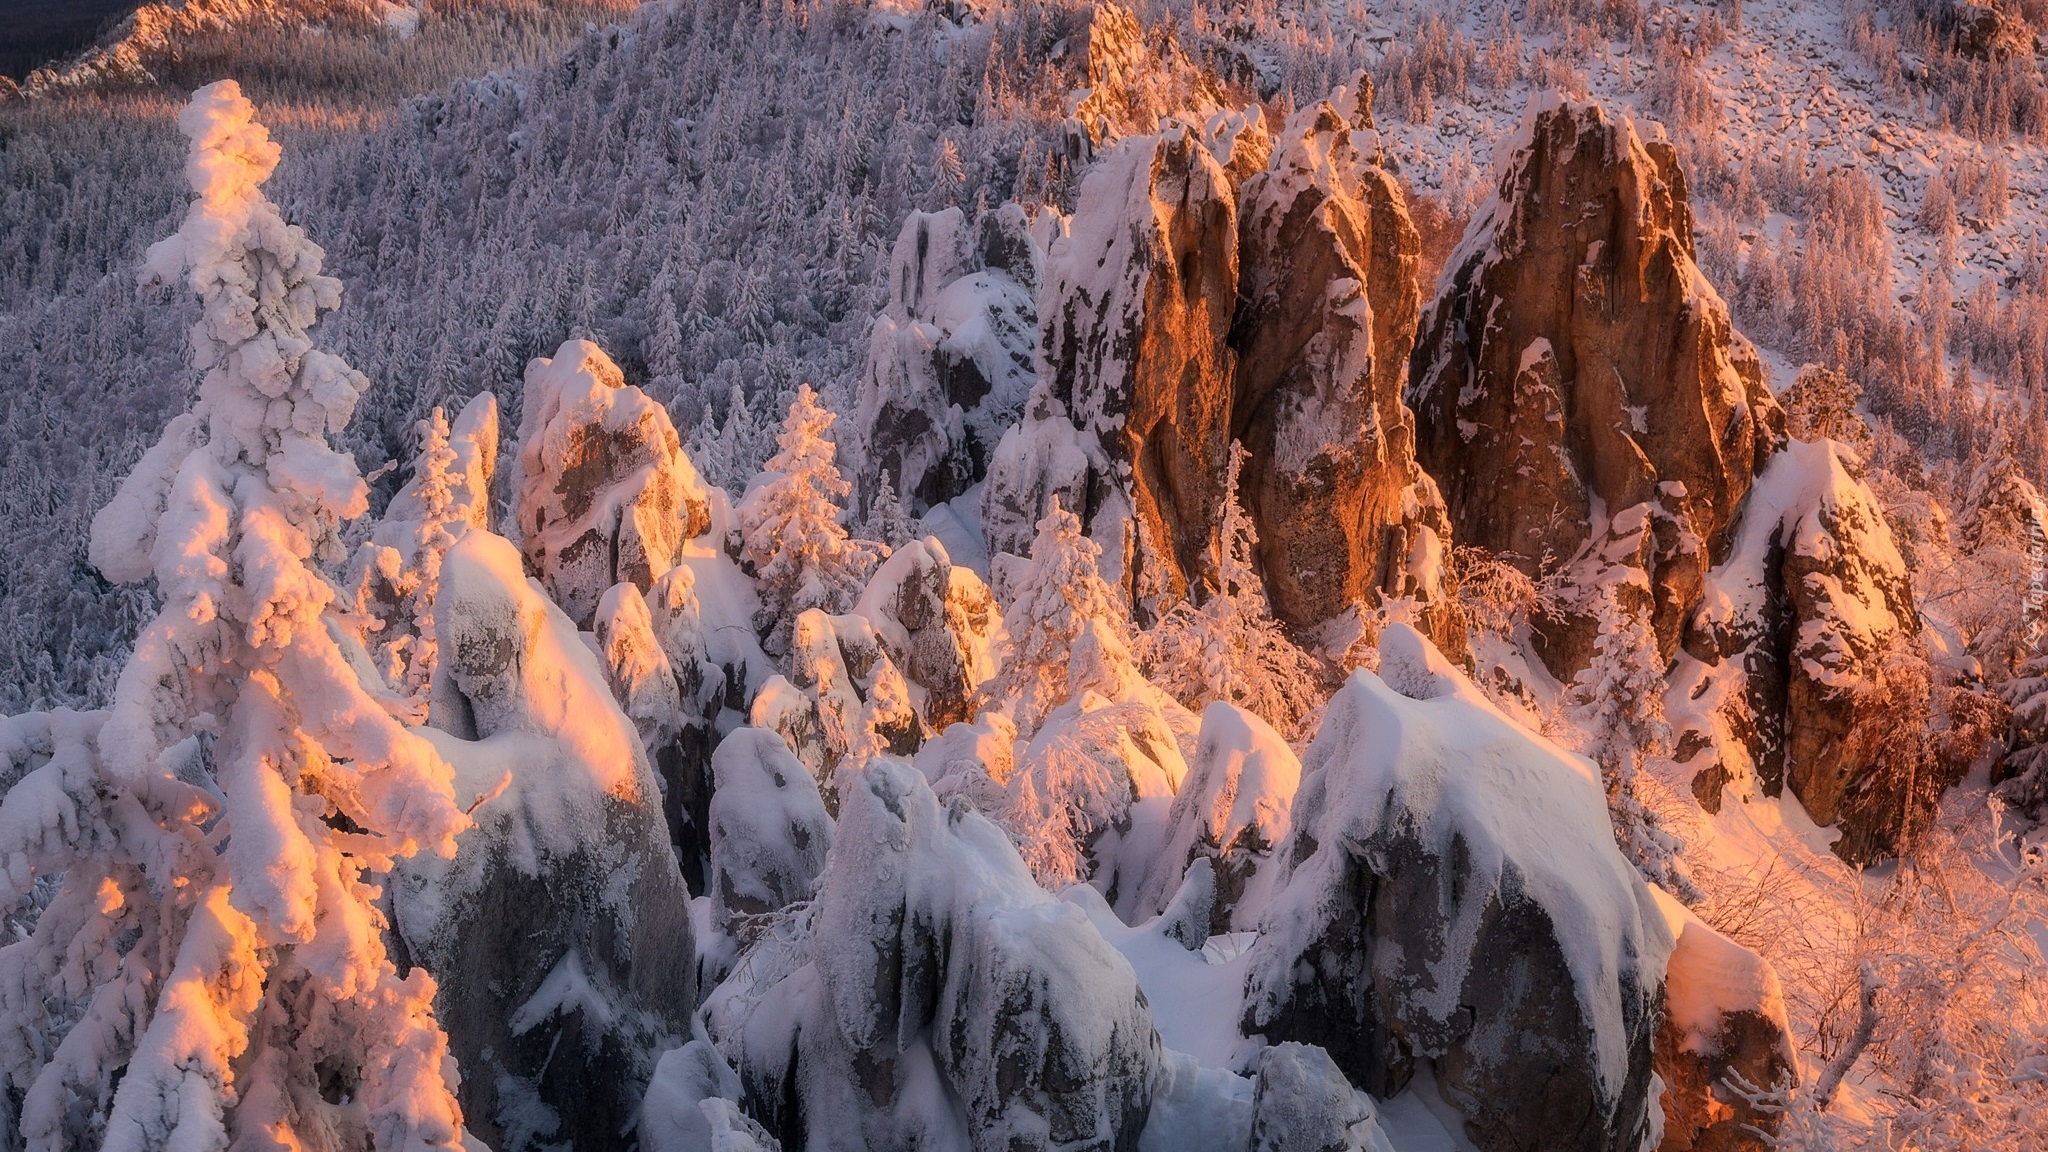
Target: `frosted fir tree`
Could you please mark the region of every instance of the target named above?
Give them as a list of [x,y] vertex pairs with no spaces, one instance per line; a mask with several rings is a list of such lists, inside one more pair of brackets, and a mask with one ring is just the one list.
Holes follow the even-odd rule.
[[1671,733],[1663,705],[1664,679],[1657,641],[1643,613],[1629,611],[1622,605],[1618,587],[1611,583],[1600,590],[1599,632],[1591,662],[1567,687],[1565,703],[1582,736],[1580,750],[1598,766],[1619,846],[1644,875],[1688,901],[1699,896],[1678,858],[1683,846],[1662,828],[1657,817],[1642,804],[1638,789],[1646,760],[1669,752]]
[[874,551],[850,537],[842,522],[842,501],[852,490],[834,465],[835,445],[828,435],[836,417],[817,403],[813,389],[804,384],[790,406],[777,441],[779,448],[737,509],[744,558],[754,566],[761,607],[755,622],[771,655],[788,655],[794,618],[809,608],[840,614],[852,606],[876,560]]
[[[260,193],[280,154],[233,81],[202,88],[179,117],[195,199],[177,235],[150,248],[144,279],[185,281],[203,305],[190,337],[198,398],[143,458],[93,525],[91,559],[112,580],[155,579],[165,604],[121,674],[106,721],[29,775],[0,802],[0,901],[10,905],[42,877],[64,889],[30,936],[0,950],[0,1061],[26,1148],[97,1147],[115,1151],[334,1146],[409,1152],[459,1148],[463,1137],[446,1037],[431,1012],[435,983],[419,968],[400,978],[386,950],[377,876],[419,850],[451,855],[467,819],[453,800],[451,770],[428,742],[393,719],[357,678],[336,640],[329,609],[338,596],[316,564],[338,558],[337,524],[364,512],[368,493],[351,460],[326,440],[345,425],[368,381],[338,358],[315,348],[305,331],[340,299],[340,283],[319,273],[323,254]],[[343,1088],[346,1104],[330,1103],[322,1085]]]
[[1007,635],[999,672],[985,688],[991,708],[1007,712],[1022,739],[1034,735],[1050,713],[1075,694],[1073,679],[1077,671],[1092,681],[1113,681],[1137,676],[1131,665],[1129,612],[1120,595],[1099,574],[1100,546],[1083,534],[1079,517],[1061,506],[1056,496],[1047,514],[1037,524],[1029,564],[1003,617]]
[[894,475],[884,472],[862,528],[863,535],[866,539],[883,545],[892,551],[918,537],[917,525],[901,501]]
[[1193,711],[1219,700],[1247,708],[1292,737],[1322,694],[1314,661],[1292,642],[1273,615],[1255,564],[1256,529],[1237,496],[1246,451],[1234,443],[1227,467],[1217,554],[1217,585],[1199,605],[1187,600],[1174,605],[1137,643],[1137,652],[1148,676]]
[[[2022,666],[2019,673],[2003,687],[2003,694],[2013,709],[2007,737],[2008,748],[2001,770],[2007,779],[1999,785],[1998,795],[2036,820],[2048,824],[2048,650]],[[2048,636],[2042,636],[2041,641],[2048,645]]]

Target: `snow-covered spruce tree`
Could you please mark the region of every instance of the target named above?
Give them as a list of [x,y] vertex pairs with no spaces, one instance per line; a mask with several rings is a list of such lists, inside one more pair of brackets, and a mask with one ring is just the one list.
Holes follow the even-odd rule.
[[432,1015],[433,981],[418,968],[401,979],[386,952],[374,875],[421,849],[451,855],[466,818],[453,800],[450,768],[364,689],[336,641],[327,610],[338,596],[314,563],[338,558],[337,523],[365,511],[367,486],[326,437],[344,426],[368,381],[338,358],[313,348],[305,329],[339,301],[340,283],[319,273],[323,254],[259,192],[280,154],[233,81],[200,89],[178,120],[191,145],[186,170],[196,198],[178,234],[150,248],[145,279],[185,279],[203,306],[190,335],[198,399],[143,459],[93,525],[92,560],[111,580],[156,579],[166,606],[139,639],[102,727],[19,783],[0,805],[0,900],[10,904],[39,877],[61,874],[65,895],[29,936],[0,949],[0,1068],[25,1148],[101,1147],[112,1152],[313,1146],[415,1151],[459,1148],[463,1136],[445,1035]]
[[1152,629],[1140,635],[1135,649],[1147,676],[1194,712],[1217,700],[1244,707],[1292,737],[1323,695],[1312,659],[1292,642],[1273,615],[1254,561],[1257,539],[1255,527],[1238,499],[1238,485],[1246,450],[1234,443],[1227,467],[1218,545],[1216,586],[1199,605],[1190,600],[1175,604]]
[[1644,761],[1669,751],[1671,734],[1663,706],[1664,679],[1656,638],[1642,612],[1632,612],[1623,607],[1616,585],[1610,584],[1600,589],[1599,630],[1592,659],[1566,690],[1566,705],[1582,736],[1581,751],[1598,765],[1619,847],[1647,878],[1688,900],[1698,895],[1677,858],[1683,846],[1661,827],[1657,817],[1643,805],[1638,789]]
[[744,557],[754,567],[761,607],[755,622],[764,639],[764,647],[775,656],[788,655],[794,619],[807,609],[818,608],[830,613],[845,613],[857,599],[877,556],[865,543],[853,540],[841,522],[843,500],[852,490],[834,465],[835,445],[827,436],[836,417],[818,403],[812,388],[803,385],[788,410],[777,441],[779,448],[737,509]]
[[437,652],[433,604],[439,589],[442,562],[450,545],[470,525],[466,512],[456,501],[456,453],[450,441],[450,430],[443,409],[437,406],[419,425],[420,443],[413,487],[419,515],[412,532],[410,561],[384,574],[401,604],[410,604],[410,628],[386,638],[380,646],[385,672],[405,696],[423,709]]
[[2008,749],[2000,772],[2007,778],[1998,788],[1999,795],[2036,820],[2048,825],[2048,651],[2023,665],[2019,673],[2003,687],[2004,697],[2013,709],[2007,736]]
[[1079,518],[1054,498],[1047,514],[1038,522],[1029,564],[1003,617],[1007,638],[1003,646],[1001,669],[984,690],[991,707],[1008,712],[1020,738],[1030,739],[1052,711],[1076,695],[1070,682],[1077,662],[1128,664],[1131,626],[1128,609],[1119,592],[1102,579],[1097,562],[1101,547],[1084,535]]

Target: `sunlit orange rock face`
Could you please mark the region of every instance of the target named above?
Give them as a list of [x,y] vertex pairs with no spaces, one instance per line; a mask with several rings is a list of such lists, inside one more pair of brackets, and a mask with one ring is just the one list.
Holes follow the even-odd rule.
[[[1232,355],[1225,342],[1237,296],[1236,212],[1231,181],[1212,155],[1188,129],[1175,127],[1157,137],[1126,141],[1089,176],[1069,236],[1055,252],[1052,276],[1041,306],[1041,381],[1082,431],[1099,445],[1105,463],[1086,479],[1079,513],[1092,525],[1109,503],[1128,501],[1131,531],[1122,548],[1122,579],[1140,612],[1156,613],[1187,596],[1191,578],[1200,578],[1219,522],[1230,404]],[[1114,557],[1118,542],[1103,541]]]
[[1231,430],[1256,463],[1245,471],[1244,498],[1260,534],[1259,560],[1276,615],[1296,625],[1310,626],[1382,595],[1427,597],[1434,592],[1431,573],[1451,530],[1437,488],[1414,458],[1415,420],[1401,397],[1420,304],[1416,275],[1420,244],[1398,183],[1379,165],[1369,86],[1361,77],[1328,100],[1296,115],[1275,143],[1269,166],[1244,182],[1239,213],[1240,302],[1230,338],[1236,354]]
[[[1524,142],[1505,168],[1496,197],[1475,221],[1451,261],[1443,293],[1424,317],[1408,397],[1417,414],[1421,462],[1442,486],[1459,543],[1488,547],[1532,574],[1570,564],[1579,586],[1594,587],[1616,566],[1639,568],[1648,576],[1648,602],[1625,607],[1648,612],[1664,656],[1674,654],[1686,613],[1697,603],[1707,569],[1725,555],[1728,530],[1761,462],[1783,438],[1783,420],[1754,349],[1733,330],[1727,308],[1694,263],[1693,220],[1676,154],[1666,142],[1645,142],[1594,104],[1557,104],[1535,111]],[[1538,621],[1538,640],[1551,670],[1565,678],[1586,665],[1598,630],[1589,606],[1567,604],[1557,617]]]
[[1398,185],[1381,167],[1363,78],[1295,116],[1272,141],[1255,119],[1204,129],[1172,124],[1157,136],[1126,140],[1089,175],[1067,235],[1054,243],[1040,316],[1040,388],[1026,419],[1068,424],[1078,435],[1079,476],[1041,459],[1008,475],[999,459],[984,507],[995,548],[1018,543],[1054,494],[1081,515],[1142,617],[1150,617],[1214,584],[1226,454],[1234,439],[1250,452],[1241,495],[1262,539],[1259,559],[1277,615],[1305,629],[1384,595],[1431,597],[1450,528],[1435,486],[1414,461],[1414,422],[1400,395],[1418,310],[1418,242]]

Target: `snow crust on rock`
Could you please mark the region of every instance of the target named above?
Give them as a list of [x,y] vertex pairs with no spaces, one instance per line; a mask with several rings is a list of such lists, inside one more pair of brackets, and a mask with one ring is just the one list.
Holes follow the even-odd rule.
[[770,939],[709,1000],[706,1013],[714,1041],[739,1070],[756,1115],[768,1115],[786,1143],[806,1133],[809,1148],[968,1147],[981,1151],[1130,1146],[1145,1121],[1161,1055],[1147,1006],[1130,967],[1077,910],[1038,887],[1002,831],[960,803],[943,809],[917,770],[886,756],[866,765],[843,798],[835,844],[817,900],[791,936]]
[[1278,732],[1256,715],[1227,703],[1215,702],[1204,709],[1188,771],[1176,790],[1161,851],[1145,881],[1140,907],[1153,911],[1164,910],[1178,888],[1190,863],[1205,858],[1214,862],[1218,891],[1208,935],[1256,928],[1278,868],[1276,857],[1289,840],[1291,807],[1301,778],[1301,761]]
[[594,1139],[636,1108],[657,1056],[684,1035],[695,992],[695,952],[688,898],[662,815],[659,789],[638,732],[614,700],[600,656],[524,571],[519,551],[504,538],[472,530],[448,550],[435,609],[444,644],[432,687],[430,739],[456,770],[456,789],[476,821],[452,861],[415,862],[393,877],[397,925],[417,961],[444,978],[438,1006],[464,1070],[462,1098],[472,1129],[509,1147]]
[[742,941],[750,938],[742,920],[771,914],[810,898],[831,846],[834,830],[814,778],[777,733],[750,727],[737,730],[720,743],[712,762],[715,784],[709,807],[712,866],[709,888],[714,920],[719,930]]
[[[1446,1095],[1471,1119],[1498,1135],[1513,1101],[1469,1094],[1501,1087],[1533,1045],[1560,1043],[1559,1060],[1578,1059],[1579,1088],[1588,1098],[1566,1110],[1599,1133],[1645,1123],[1639,1093],[1646,1082],[1655,988],[1672,944],[1664,919],[1638,875],[1616,848],[1597,774],[1589,763],[1554,746],[1504,715],[1412,628],[1395,623],[1381,635],[1381,672],[1357,671],[1337,694],[1303,762],[1303,781],[1294,803],[1290,868],[1262,923],[1263,935],[1253,947],[1244,1026],[1271,1038],[1313,976],[1304,966],[1352,964],[1356,986],[1324,991],[1345,998],[1391,1034],[1395,1050],[1440,1061],[1455,1048],[1465,1089],[1451,1083]],[[1569,981],[1563,1004],[1577,1019],[1510,1019],[1534,989],[1500,986],[1501,968],[1520,947],[1555,948]],[[1398,1088],[1405,1075],[1356,1052],[1346,1070],[1379,1093]],[[1327,952],[1346,933],[1362,933],[1364,955],[1347,958]],[[1511,930],[1508,918],[1530,910],[1539,915]],[[1359,908],[1361,868],[1370,900]],[[1537,939],[1514,940],[1509,931],[1535,931]],[[1386,1089],[1369,1080],[1392,1073]]]
[[620,370],[598,346],[586,340],[569,340],[550,358],[537,358],[526,367],[516,474],[512,482],[515,527],[524,553],[553,596],[578,624],[587,622],[604,592],[619,581],[630,581],[643,589],[676,562],[684,540],[703,534],[710,526],[708,495],[664,408],[625,380]]

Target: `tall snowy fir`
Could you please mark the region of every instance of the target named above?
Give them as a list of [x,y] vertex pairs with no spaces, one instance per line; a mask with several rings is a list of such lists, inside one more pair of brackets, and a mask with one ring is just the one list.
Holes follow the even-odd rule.
[[[179,234],[150,248],[146,276],[187,286],[202,304],[190,341],[198,395],[94,522],[93,561],[112,579],[156,579],[166,608],[141,636],[102,723],[7,793],[0,821],[15,896],[39,876],[61,876],[65,888],[30,937],[5,947],[9,1080],[20,1094],[19,1128],[30,1146],[223,1150],[267,1141],[287,1145],[351,1128],[364,1146],[396,1150],[460,1147],[461,1127],[446,1040],[432,1014],[433,978],[417,968],[401,978],[386,950],[378,876],[417,851],[450,854],[467,820],[454,802],[449,766],[391,713],[343,652],[329,611],[339,597],[318,566],[338,559],[337,526],[366,510],[366,485],[326,438],[344,427],[367,380],[306,335],[319,313],[339,304],[340,283],[319,273],[322,253],[260,193],[280,154],[233,81],[200,90],[178,119],[191,144],[185,170],[195,198]],[[351,1085],[352,1107],[339,1110],[320,1087],[331,1076]]]
[[779,449],[736,508],[744,556],[754,567],[762,603],[757,622],[770,653],[787,654],[795,618],[809,608],[837,612],[851,606],[876,558],[871,547],[851,539],[844,525],[844,500],[852,490],[834,465],[835,445],[828,435],[836,416],[819,405],[814,391],[807,385],[800,387],[789,408],[776,441]]

